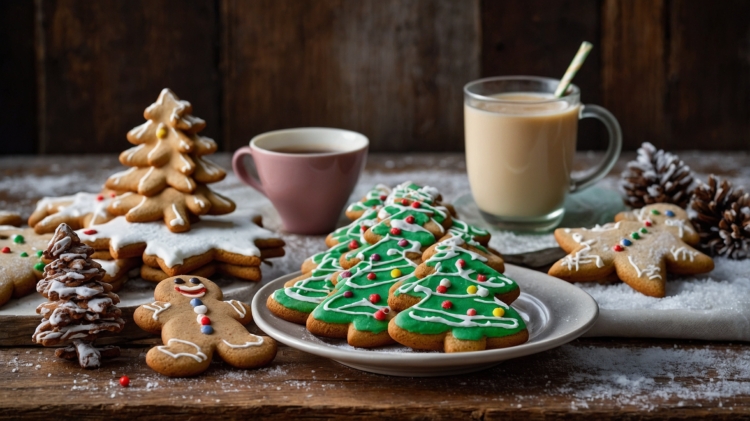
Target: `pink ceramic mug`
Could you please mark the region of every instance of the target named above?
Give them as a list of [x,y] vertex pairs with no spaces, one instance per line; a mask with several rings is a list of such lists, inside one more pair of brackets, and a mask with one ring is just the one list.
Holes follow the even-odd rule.
[[[248,147],[242,147],[234,153],[232,164],[235,174],[244,182],[268,197],[280,215],[285,229],[291,233],[304,234],[323,234],[334,230],[340,214],[354,187],[365,164],[369,142],[364,135],[352,131],[329,128],[298,128],[268,132],[254,137]],[[242,161],[244,155],[252,156],[260,180],[249,175]]]

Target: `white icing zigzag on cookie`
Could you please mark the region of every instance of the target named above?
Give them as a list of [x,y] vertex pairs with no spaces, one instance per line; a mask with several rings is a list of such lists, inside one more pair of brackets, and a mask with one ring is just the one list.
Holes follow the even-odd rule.
[[35,212],[56,208],[57,212],[46,217],[39,222],[42,226],[47,225],[52,218],[58,218],[61,216],[69,216],[77,218],[89,214],[93,214],[90,225],[106,222],[112,218],[112,215],[106,210],[112,199],[104,195],[102,200],[97,200],[99,194],[81,192],[74,195],[57,197],[45,197],[38,201]]
[[139,243],[147,243],[144,254],[155,255],[161,259],[170,267],[183,263],[186,258],[202,254],[212,250],[221,250],[246,256],[260,256],[260,251],[255,244],[255,240],[276,238],[275,234],[258,226],[252,220],[257,214],[247,210],[237,210],[231,214],[219,216],[203,216],[200,221],[192,225],[191,231],[183,233],[172,233],[162,221],[142,223],[130,223],[122,215],[104,224],[89,227],[97,233],[86,234],[83,229],[76,232],[82,241],[95,241],[99,239],[109,239],[111,248],[117,250],[129,245]]

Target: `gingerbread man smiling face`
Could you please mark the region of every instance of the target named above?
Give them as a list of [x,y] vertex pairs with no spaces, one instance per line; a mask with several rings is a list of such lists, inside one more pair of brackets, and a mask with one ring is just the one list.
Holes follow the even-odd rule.
[[153,348],[147,353],[146,362],[152,369],[167,376],[182,377],[198,375],[207,369],[215,352],[227,363],[238,368],[254,368],[268,364],[275,357],[277,346],[272,338],[254,335],[248,332],[244,326],[252,320],[249,305],[235,300],[223,301],[223,295],[219,287],[208,279],[200,277],[177,276],[163,280],[158,284],[154,294],[156,302],[138,307],[133,318],[140,328],[152,333],[160,333],[164,344]]

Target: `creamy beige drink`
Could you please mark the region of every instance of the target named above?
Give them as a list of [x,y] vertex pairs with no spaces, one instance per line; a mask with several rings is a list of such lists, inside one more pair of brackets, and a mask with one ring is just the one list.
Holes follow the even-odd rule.
[[496,216],[528,218],[542,217],[562,208],[565,196],[570,188],[570,174],[575,151],[580,105],[554,99],[552,94],[518,92],[492,95],[498,102],[489,101],[465,103],[465,135],[468,175],[474,200],[483,212]]

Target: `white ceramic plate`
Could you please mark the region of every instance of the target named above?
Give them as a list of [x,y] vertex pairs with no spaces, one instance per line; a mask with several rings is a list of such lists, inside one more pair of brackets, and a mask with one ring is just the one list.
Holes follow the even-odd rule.
[[462,353],[423,352],[397,345],[373,349],[355,348],[348,345],[345,340],[321,338],[311,334],[302,326],[277,318],[265,307],[268,297],[290,279],[299,276],[299,272],[280,277],[264,286],[253,298],[252,307],[255,322],[266,334],[291,347],[313,354],[329,358],[344,365],[368,372],[397,376],[416,376],[421,377],[449,375],[467,373],[487,368],[506,360],[536,353],[560,346],[580,336],[592,327],[598,316],[598,305],[588,294],[575,286],[542,273],[512,265],[506,265],[506,274],[520,285],[522,293],[513,305],[526,320],[530,335],[529,341],[522,345],[509,348]]

